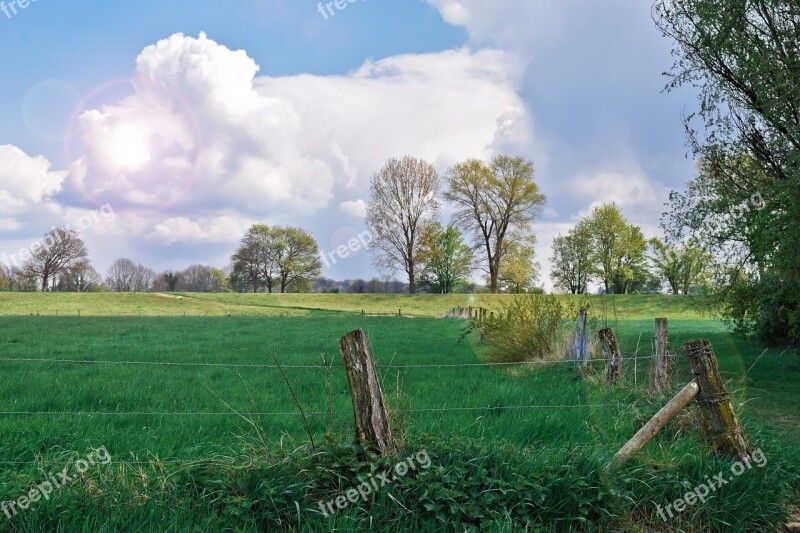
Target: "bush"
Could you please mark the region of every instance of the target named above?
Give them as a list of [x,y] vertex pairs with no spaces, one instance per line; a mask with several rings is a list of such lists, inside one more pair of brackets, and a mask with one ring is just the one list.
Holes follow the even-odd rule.
[[571,319],[577,316],[577,310],[574,305],[563,304],[553,296],[539,295],[518,295],[499,312],[499,317],[479,324],[474,323],[469,327],[479,330],[483,339],[489,346],[487,353],[491,360],[497,362],[520,362],[534,359],[547,360],[560,360],[564,358],[571,341],[574,327]]

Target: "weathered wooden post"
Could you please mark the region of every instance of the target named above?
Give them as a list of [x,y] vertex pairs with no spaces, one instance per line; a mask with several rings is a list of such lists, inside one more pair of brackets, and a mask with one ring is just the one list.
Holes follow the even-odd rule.
[[736,415],[730,398],[719,372],[718,362],[711,343],[707,340],[703,339],[685,343],[684,348],[700,389],[697,399],[703,421],[704,429],[716,453],[742,458],[750,454],[750,448],[742,433],[739,421]]
[[571,347],[572,352],[569,356],[576,361],[581,361],[585,367],[589,365],[589,358],[586,343],[586,333],[587,311],[586,309],[580,309],[576,334]]
[[617,340],[613,332],[610,328],[605,328],[598,331],[598,338],[601,344],[607,364],[606,377],[606,385],[614,385],[621,377],[621,373],[622,357]]
[[668,318],[657,318],[655,322],[655,352],[650,371],[651,390],[651,394],[655,396],[660,396],[670,388],[670,366],[668,346]]
[[393,455],[398,447],[390,426],[387,405],[381,388],[368,337],[365,331],[360,329],[349,333],[340,339],[339,345],[351,392],[356,430],[356,438],[373,445],[385,456]]
[[692,381],[687,385],[677,394],[655,415],[621,448],[615,456],[613,464],[618,466],[624,463],[648,444],[656,435],[662,429],[685,407],[698,395],[699,387],[696,381]]

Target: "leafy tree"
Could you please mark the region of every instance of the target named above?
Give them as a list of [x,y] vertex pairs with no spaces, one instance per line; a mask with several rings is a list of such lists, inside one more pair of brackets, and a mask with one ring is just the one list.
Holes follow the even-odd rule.
[[502,292],[513,294],[522,294],[532,292],[539,277],[539,265],[535,261],[535,252],[534,248],[535,240],[531,235],[527,237],[509,240],[506,245],[507,251],[501,265],[498,280],[499,287]]
[[372,234],[373,263],[382,271],[393,272],[397,270],[404,270],[408,277],[410,294],[416,292],[417,276],[420,248],[420,237],[425,230],[436,218],[439,208],[437,197],[439,186],[439,177],[433,165],[425,161],[408,156],[401,159],[389,159],[383,168],[372,176],[370,182],[370,200],[367,210],[367,224]]
[[499,291],[502,260],[512,249],[506,242],[512,233],[525,236],[532,234],[531,225],[538,216],[546,201],[535,181],[533,163],[525,158],[502,155],[493,159],[490,164],[474,159],[456,165],[448,171],[448,189],[444,197],[456,205],[454,220],[464,231],[474,235],[476,248],[484,250],[486,267],[492,294]]
[[[294,286],[296,291],[311,291],[311,282],[321,274],[322,266],[318,244],[310,234],[301,228],[293,227],[275,227],[272,232],[273,240],[271,244],[274,255],[275,272],[279,283],[281,293],[285,293],[290,286]],[[271,289],[271,281],[268,285]]]
[[472,269],[473,254],[471,248],[464,243],[462,234],[457,227],[449,224],[446,228],[439,222],[435,222],[427,227],[421,237],[419,258],[423,268],[420,278],[420,285],[424,287],[431,292],[446,294],[453,292],[457,286],[467,281]]
[[639,227],[628,224],[620,209],[614,202],[596,207],[586,220],[586,224],[593,241],[594,261],[597,266],[598,275],[603,284],[606,294],[632,292],[638,284],[644,284],[648,275],[645,267],[647,244]]
[[654,238],[649,243],[652,249],[651,262],[656,275],[667,283],[673,294],[688,294],[702,282],[713,257],[700,246],[694,242],[687,241],[676,247],[665,243],[658,239]]
[[619,294],[626,294],[640,291],[646,283],[649,273],[646,266],[647,256],[647,242],[640,228],[633,225],[628,225],[623,235],[623,251],[617,258],[613,276],[613,292]]
[[556,287],[573,294],[585,294],[588,290],[588,284],[593,278],[595,274],[593,242],[592,234],[586,221],[581,221],[564,236],[560,235],[556,236],[553,243],[553,255],[550,260],[552,265],[551,277]]
[[674,41],[675,62],[669,89],[685,85],[700,88],[699,114],[688,116],[686,128],[695,157],[700,161],[700,172],[684,192],[671,194],[671,210],[663,222],[671,241],[678,242],[688,235],[699,239],[723,265],[716,294],[727,315],[743,330],[757,333],[767,339],[800,343],[800,213],[800,52],[797,45],[800,16],[796,0],[737,0],[726,2],[708,0],[656,1],[653,14],[659,30]]

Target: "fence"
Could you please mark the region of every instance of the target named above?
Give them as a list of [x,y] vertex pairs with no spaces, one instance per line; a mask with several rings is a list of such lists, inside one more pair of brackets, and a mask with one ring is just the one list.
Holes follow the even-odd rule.
[[[353,414],[356,438],[377,448],[385,455],[392,455],[397,449],[397,440],[388,415],[390,407],[384,395],[379,378],[381,370],[485,368],[574,365],[586,372],[595,363],[605,363],[607,386],[614,386],[623,379],[624,360],[611,330],[607,328],[598,332],[604,354],[603,358],[590,358],[587,351],[578,351],[560,361],[546,361],[404,364],[379,365],[375,362],[367,335],[361,329],[350,333],[340,339],[342,365],[289,365],[271,364],[248,364],[166,361],[121,361],[86,359],[2,357],[0,363],[13,363],[55,365],[108,365],[154,367],[182,367],[279,370],[294,369],[344,370],[347,376],[353,411],[286,411],[280,412],[192,411],[54,411],[0,410],[0,416],[183,417],[233,417],[252,416],[309,417]],[[684,346],[697,379],[682,389],[677,396],[619,452],[617,462],[622,463],[643,447],[682,408],[697,398],[705,430],[717,452],[742,455],[749,449],[719,374],[715,355],[708,341],[697,341]],[[570,404],[527,404],[496,406],[491,405],[397,409],[391,410],[400,414],[497,411],[510,410],[621,409],[632,405],[617,403],[574,403]],[[652,356],[638,356],[636,360],[651,359],[651,390],[656,397],[671,388],[670,361],[676,357],[668,351],[667,319],[658,319],[656,323],[655,352]],[[578,322],[575,346],[586,346],[586,312],[582,310]],[[468,316],[479,321],[488,314],[486,309],[480,308],[462,308],[451,316]],[[606,448],[606,444],[575,446],[575,448]],[[36,462],[0,461],[0,464],[32,464]],[[174,462],[174,461],[134,462],[140,464]],[[644,402],[633,406],[648,405]]]

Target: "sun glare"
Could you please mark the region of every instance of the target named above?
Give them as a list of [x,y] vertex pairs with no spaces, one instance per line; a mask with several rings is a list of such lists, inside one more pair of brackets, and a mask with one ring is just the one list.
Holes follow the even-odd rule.
[[151,156],[146,141],[146,134],[141,130],[133,126],[127,125],[117,129],[113,134],[110,145],[110,154],[112,159],[116,164],[129,170],[136,170],[148,162]]

